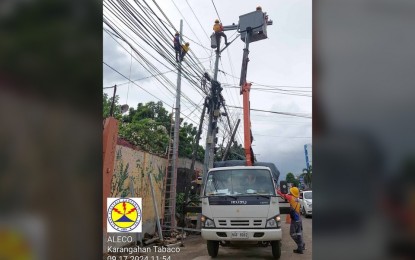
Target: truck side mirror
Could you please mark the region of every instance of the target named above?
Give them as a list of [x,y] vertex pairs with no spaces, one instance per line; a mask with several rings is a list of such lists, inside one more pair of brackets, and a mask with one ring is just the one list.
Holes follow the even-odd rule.
[[281,193],[286,194],[288,194],[288,186],[286,181],[280,181],[280,189]]

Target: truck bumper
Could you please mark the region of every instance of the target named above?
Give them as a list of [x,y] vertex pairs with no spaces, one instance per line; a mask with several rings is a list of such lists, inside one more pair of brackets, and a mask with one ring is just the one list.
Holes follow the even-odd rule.
[[[202,237],[206,240],[227,241],[274,241],[282,239],[282,233],[281,229],[202,229],[201,232]],[[247,238],[233,238],[232,235],[233,232],[247,232],[248,235]]]

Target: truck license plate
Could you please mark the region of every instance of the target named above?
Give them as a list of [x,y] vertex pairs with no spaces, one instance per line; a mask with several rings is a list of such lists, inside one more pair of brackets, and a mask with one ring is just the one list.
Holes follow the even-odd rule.
[[231,234],[231,238],[246,239],[250,238],[248,236],[248,232],[232,232]]

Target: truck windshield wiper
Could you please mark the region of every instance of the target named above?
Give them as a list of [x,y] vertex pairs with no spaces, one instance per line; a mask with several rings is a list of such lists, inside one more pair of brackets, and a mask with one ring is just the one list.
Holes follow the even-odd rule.
[[269,194],[268,195],[255,193],[245,193],[245,195],[254,195],[270,199],[273,195]]
[[214,193],[216,194],[212,194],[212,196],[221,195],[226,195],[223,197],[228,197],[232,198],[236,200],[237,198],[237,197],[230,195],[229,195],[226,193]]

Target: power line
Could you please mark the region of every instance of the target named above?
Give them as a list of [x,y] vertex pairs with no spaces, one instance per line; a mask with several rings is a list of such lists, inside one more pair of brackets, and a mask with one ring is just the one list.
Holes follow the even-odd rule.
[[283,138],[301,138],[310,139],[313,137],[307,137],[291,136],[283,136],[267,135],[253,133],[254,136],[272,137]]
[[[127,20],[123,19],[118,15],[113,12],[115,11],[110,10],[121,22],[122,20],[124,25],[125,25],[137,35],[145,42],[151,47],[157,51],[162,57],[168,60],[170,64],[175,65],[172,61],[172,55],[168,56],[162,53],[168,49],[164,48],[164,50],[157,47],[150,42],[156,37],[147,37],[144,39],[142,35],[137,31],[134,30],[132,26],[137,27],[138,24],[134,25],[130,19],[129,23],[130,25],[125,24]],[[136,53],[142,58],[147,65],[149,65],[149,69],[161,73],[157,68],[153,65],[142,55],[135,49],[134,49]],[[159,30],[152,30],[165,41],[163,42],[168,42],[168,39],[162,35],[163,33]],[[127,35],[131,40],[149,54],[150,56],[163,65],[165,65],[161,62],[138,44],[128,35]],[[188,76],[192,76],[188,73],[183,76],[188,79],[191,84],[197,86],[199,85]],[[145,27],[143,23],[147,23],[148,26],[150,24],[143,19],[142,17],[141,21],[143,22],[137,21],[141,26]],[[198,106],[183,94],[184,97],[198,109],[200,110],[199,106]],[[116,32],[121,36],[119,31],[118,33],[105,19],[104,21],[112,30]],[[131,43],[130,43],[123,37],[116,36],[128,44],[132,47]],[[130,10],[134,8],[128,8],[124,15],[124,16],[129,13],[133,15]],[[171,86],[175,85],[166,78],[163,79]],[[116,7],[119,13],[122,9],[120,7]],[[129,7],[124,2],[124,8]],[[108,10],[109,8],[104,2],[104,5]],[[155,39],[158,43],[157,46],[159,46],[159,41]],[[136,15],[140,16],[140,14],[136,12]],[[130,18],[137,19],[136,16]],[[159,82],[166,87],[163,82]],[[153,71],[149,73],[154,75]],[[147,33],[150,31],[146,28]],[[142,33],[145,31],[141,29]],[[125,47],[120,44],[123,48]],[[121,0],[119,3],[123,2]],[[140,10],[144,12],[143,9]],[[145,66],[140,62],[145,68]],[[185,70],[182,71],[186,72]],[[105,13],[104,16],[105,18]]]
[[[171,65],[176,66],[175,62],[172,60],[174,59],[171,53],[167,51],[166,47],[160,45],[160,42],[151,34],[149,30],[145,28],[143,22],[149,24],[141,15],[141,14],[136,11],[134,16],[129,18],[129,24],[131,25],[126,25],[127,20],[120,18],[115,12],[110,10],[115,16],[135,34],[137,35],[146,43],[151,47],[171,64]],[[124,8],[125,10],[123,16],[129,13],[130,16],[133,15],[132,13],[135,8],[129,7],[128,9],[128,3],[124,3],[125,7]],[[130,26],[132,25],[138,28],[137,25],[138,22],[145,30],[141,29],[140,30],[151,36],[142,36],[140,32],[134,29]],[[169,43],[169,41],[162,33],[160,30],[152,29],[152,31],[161,36],[165,43]],[[194,77],[186,73],[184,78],[188,79],[191,84],[198,86],[198,84],[189,77]],[[121,7],[116,7],[117,11],[122,13]],[[136,2],[139,6],[142,11],[144,7],[137,2]],[[141,17],[140,20],[137,20],[137,17],[135,15]],[[126,36],[135,42],[129,35]],[[195,64],[197,69],[200,64]],[[131,22],[134,17],[135,22],[133,23]],[[188,67],[193,70],[193,66]],[[197,74],[202,74],[202,70]],[[109,8],[104,2],[105,7]],[[154,56],[151,57],[158,61]],[[169,44],[169,49],[172,48]],[[154,15],[157,16],[154,12],[153,10]],[[148,17],[150,15],[146,14]],[[162,62],[161,64],[165,66]],[[163,47],[163,49],[159,48]],[[137,46],[141,47],[140,45]]]
[[[161,75],[160,71],[157,69],[155,65],[153,65],[130,44],[125,38],[120,35],[122,37],[117,37],[119,38],[126,42],[135,52],[137,54],[149,65],[149,68],[146,68],[141,62],[137,60],[143,67],[147,69],[150,74],[155,75],[148,69],[153,69],[151,70],[158,72],[160,76]],[[161,77],[173,88],[174,88],[174,84],[171,81],[164,77],[164,75]],[[156,58],[151,54],[147,52],[144,48],[139,45],[138,46],[146,52],[157,61],[162,64],[165,65],[162,63]],[[174,93],[165,86],[163,82],[161,82],[156,76],[156,78],[174,97]],[[125,50],[127,51],[124,46],[121,45],[117,40],[113,38],[112,33],[110,36]],[[107,24],[113,31],[117,32],[111,25]],[[190,101],[187,97],[183,94],[184,97]],[[104,21],[106,23],[107,23],[105,19]]]
[[[297,96],[307,97],[311,97],[313,96],[302,93],[303,92],[309,92],[307,91],[302,91],[284,90],[275,90],[260,88],[251,87],[251,90],[272,93],[284,95]],[[225,90],[227,88],[233,88],[240,89],[240,87],[234,86],[224,86]]]
[[[175,69],[170,69],[172,70],[162,72],[160,73],[155,74],[141,78],[133,80],[131,81],[134,82],[139,81],[151,78],[164,74],[172,72],[174,72]],[[130,83],[130,81],[126,81],[128,82],[125,82],[117,84],[117,87]],[[113,86],[109,86],[107,87],[103,87],[103,89],[107,89],[115,87]]]
[[[150,95],[157,99],[161,101],[166,105],[171,108],[173,107],[167,104],[167,103],[160,99],[155,96],[146,90],[142,87],[137,84],[138,83],[132,82],[130,79],[130,81],[137,86],[143,90]],[[128,80],[129,80],[127,77],[111,66],[109,65],[104,61],[103,62],[104,66],[105,65],[123,77]]]
[[[158,100],[159,100],[164,104],[170,108],[174,108],[159,98],[155,96],[136,83],[134,82],[130,82],[132,83],[143,90],[150,95]],[[111,66],[109,65],[104,61],[103,60],[103,64],[107,66],[114,71],[123,77],[128,80],[128,78],[117,70]],[[187,116],[181,113],[182,115],[194,123],[197,124],[196,122]]]
[[220,17],[214,2],[213,0],[211,0],[211,1],[213,5],[219,20],[222,21]]
[[[251,112],[252,111],[264,112],[277,114],[291,116],[299,117],[303,118],[307,118],[311,119],[311,116],[304,115],[292,113],[284,112],[271,111],[255,109],[250,108]],[[240,107],[228,105],[228,107],[236,108],[241,109],[243,109],[244,108]]]
[[[254,82],[250,81],[251,84],[254,85],[266,87],[271,88],[301,88],[299,89],[306,88],[312,88],[310,87],[300,86],[296,86],[280,85],[267,85]],[[230,74],[222,70],[219,70],[219,71],[236,79],[240,79],[240,78]]]
[[195,13],[193,9],[187,0],[186,1],[187,5],[188,5],[192,12],[199,24],[205,34],[208,39],[210,39],[210,38],[200,22],[200,21]]
[[[189,28],[193,33],[200,43],[202,44],[202,42],[198,37],[196,33],[195,33],[190,25],[187,21],[185,17],[181,12],[180,10],[175,3],[174,0],[171,0],[171,1],[184,20],[188,26]],[[209,56],[209,53],[208,54]]]

